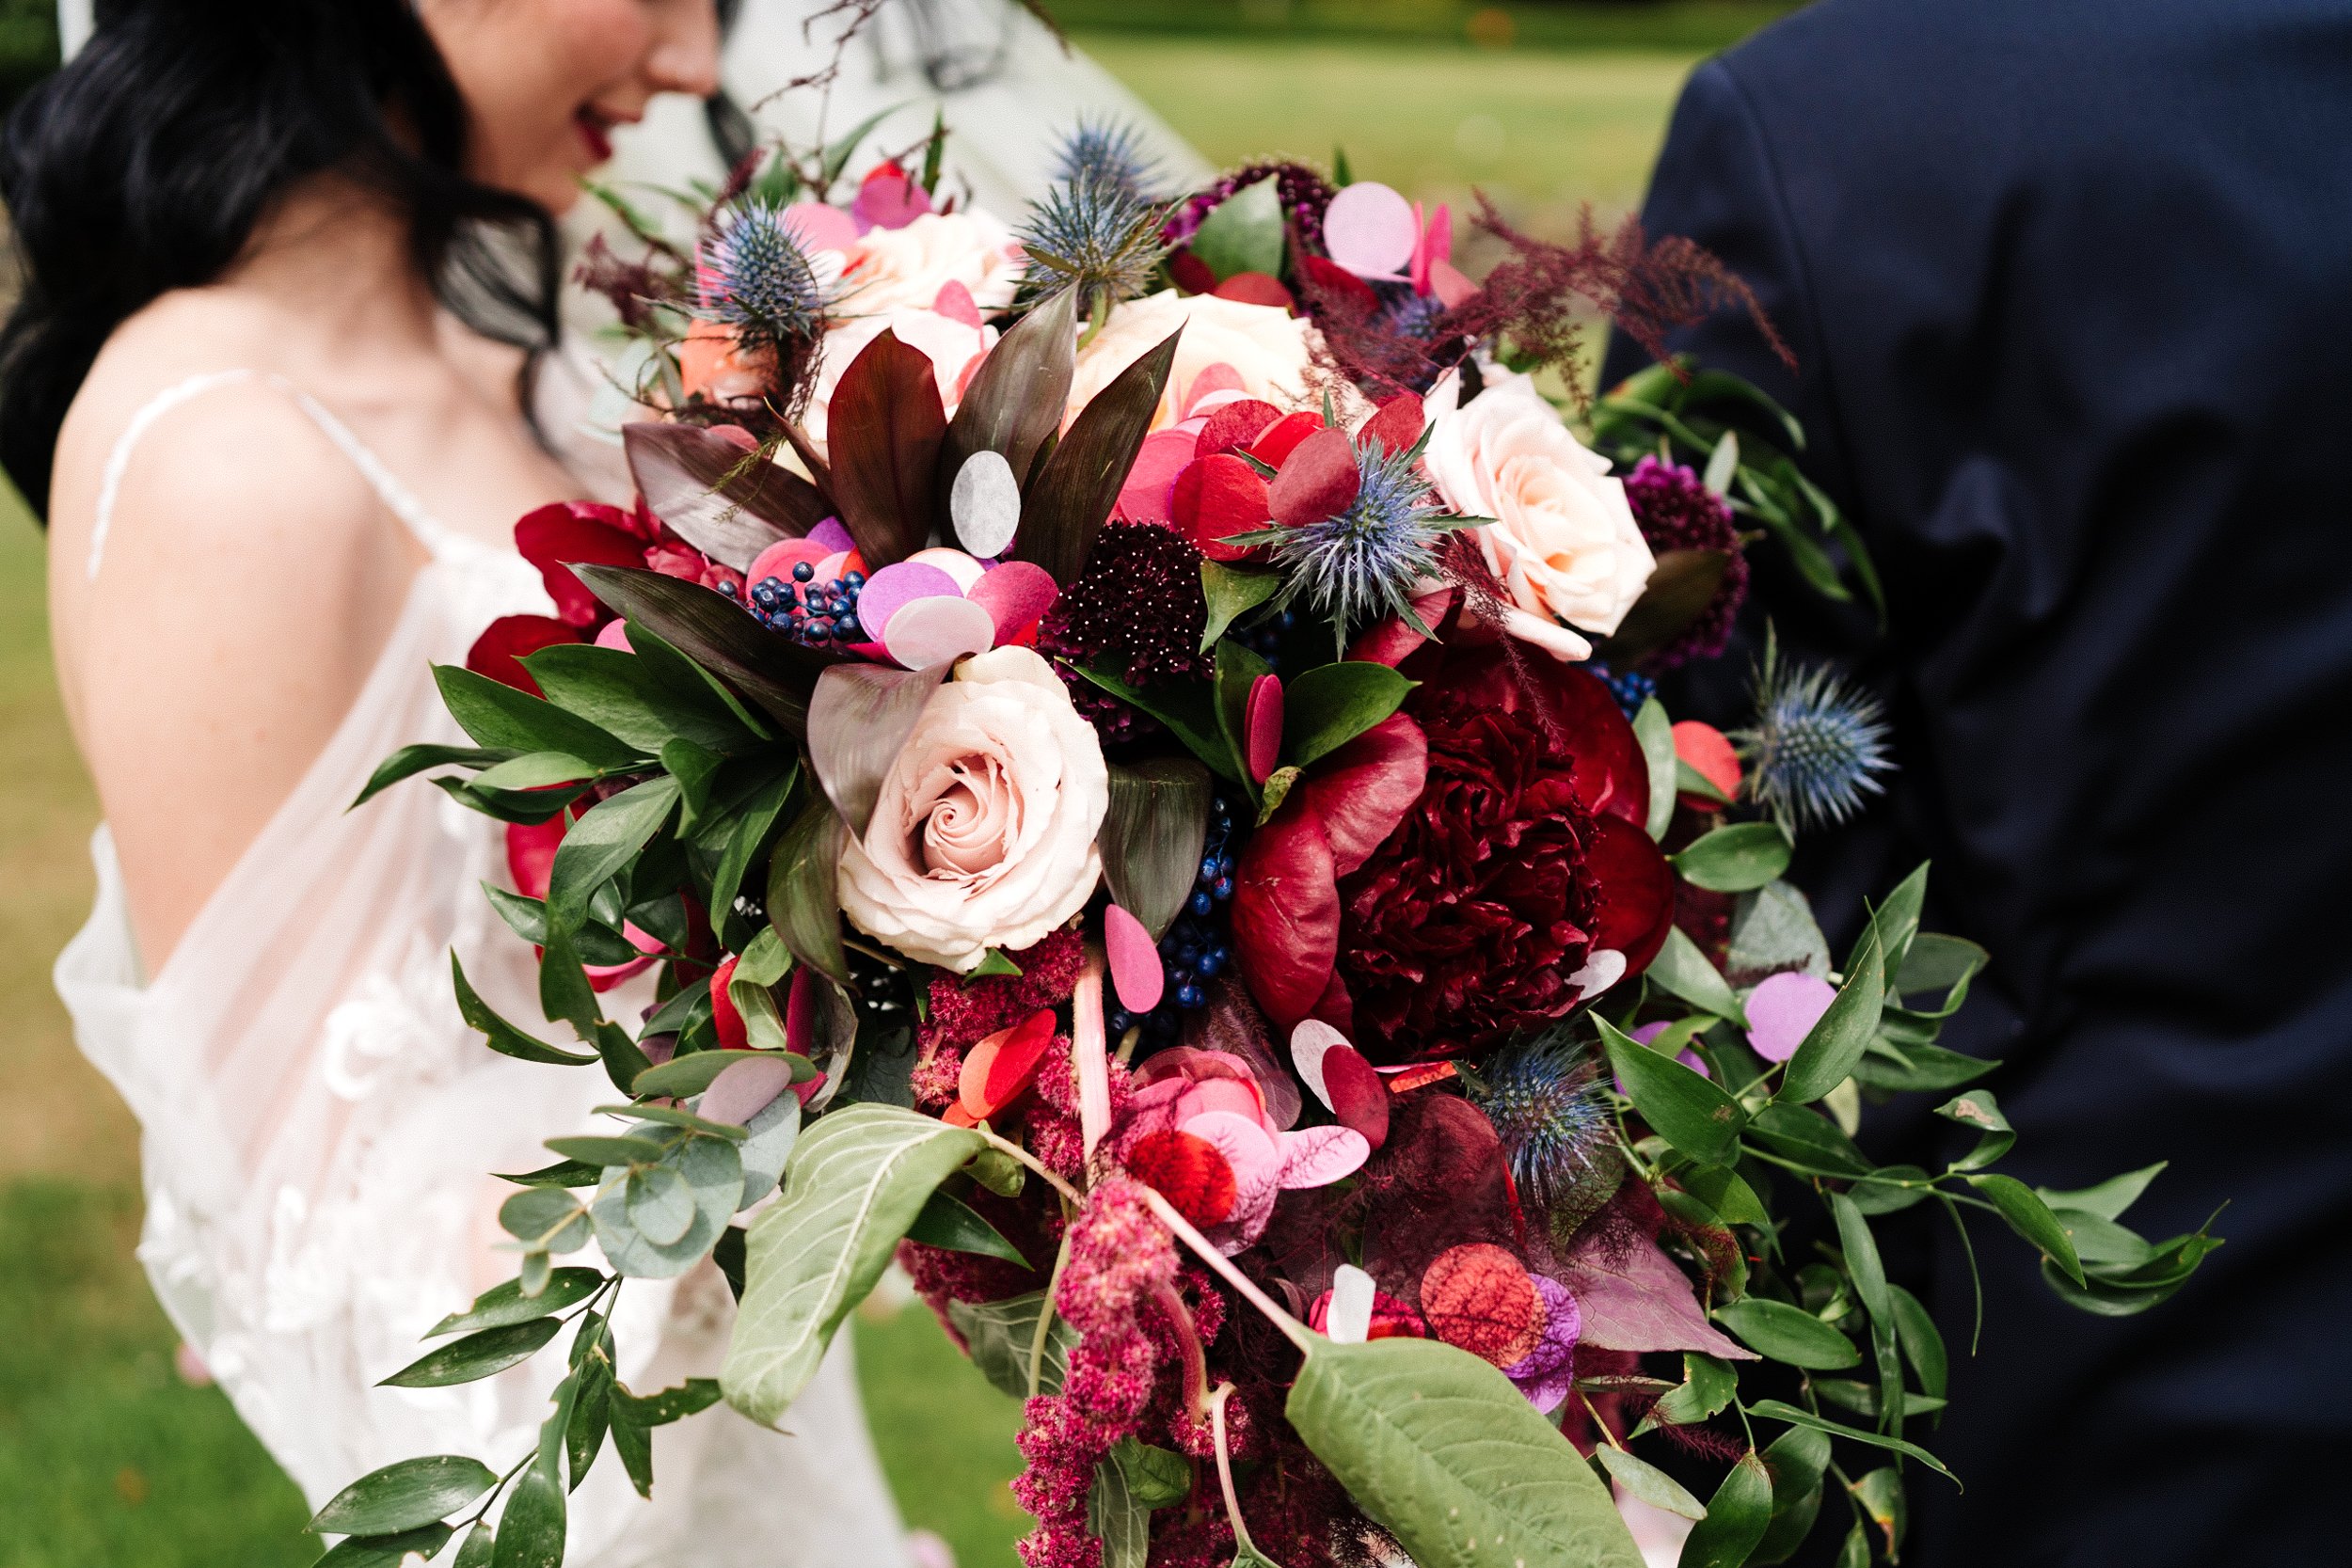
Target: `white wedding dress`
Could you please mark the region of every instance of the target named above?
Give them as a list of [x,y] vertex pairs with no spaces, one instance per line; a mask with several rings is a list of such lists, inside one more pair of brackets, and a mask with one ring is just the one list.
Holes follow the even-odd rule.
[[[364,688],[325,750],[203,908],[158,974],[143,973],[108,832],[96,833],[97,905],[55,970],[83,1050],[109,1077],[142,1123],[147,1213],[139,1255],[171,1320],[313,1507],[375,1466],[428,1453],[470,1453],[501,1473],[533,1444],[567,1340],[493,1380],[417,1391],[374,1386],[421,1354],[429,1326],[514,1271],[515,1255],[498,1251],[497,1204],[516,1189],[486,1175],[548,1164],[543,1137],[592,1130],[591,1108],[617,1098],[601,1070],[530,1065],[492,1054],[454,1009],[449,955],[453,948],[487,1001],[518,1022],[536,1021],[532,951],[498,921],[477,884],[505,879],[500,828],[419,779],[347,811],[379,761],[411,741],[464,742],[435,689],[431,665],[462,662],[472,639],[496,615],[550,610],[536,572],[516,556],[444,529],[330,410],[280,382],[430,553]],[[719,1408],[657,1433],[654,1500],[641,1502],[609,1452],[572,1500],[569,1563],[612,1568],[897,1568],[908,1561],[899,1524],[865,1429],[845,1338],[778,1434]],[[628,1282],[614,1318],[624,1381],[640,1393],[715,1371],[734,1307],[708,1265],[677,1282]],[[87,566],[99,576],[113,498],[146,430],[188,400],[252,373],[230,371],[176,386],[135,416],[108,464]]]

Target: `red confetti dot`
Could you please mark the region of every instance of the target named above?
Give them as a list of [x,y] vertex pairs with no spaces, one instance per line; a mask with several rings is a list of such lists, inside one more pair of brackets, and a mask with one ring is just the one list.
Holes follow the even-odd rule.
[[1231,1165],[1212,1144],[1199,1136],[1175,1129],[1151,1132],[1138,1140],[1125,1160],[1129,1173],[1157,1191],[1191,1223],[1205,1228],[1221,1223],[1232,1214],[1237,1198],[1237,1185]]
[[1490,1243],[1472,1243],[1449,1248],[1430,1263],[1422,1279],[1422,1314],[1438,1338],[1503,1368],[1524,1359],[1540,1338],[1545,1317],[1542,1298],[1526,1270],[1510,1251]]

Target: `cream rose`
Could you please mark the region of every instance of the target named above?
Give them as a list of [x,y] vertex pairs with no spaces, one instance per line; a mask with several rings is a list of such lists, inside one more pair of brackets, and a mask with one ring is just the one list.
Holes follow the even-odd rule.
[[1017,951],[1042,938],[1084,907],[1101,877],[1096,838],[1107,805],[1107,770],[1095,735],[1045,659],[1029,648],[1008,646],[970,658],[932,695],[885,778],[866,832],[846,844],[839,864],[839,897],[845,914],[859,929],[913,958],[966,974],[980,964],[990,947]]
[[1155,430],[1178,421],[1195,380],[1213,364],[1227,364],[1240,376],[1242,392],[1287,409],[1306,402],[1315,333],[1311,324],[1277,307],[1248,304],[1209,295],[1184,296],[1170,290],[1115,307],[1102,331],[1078,355],[1065,419],[1071,419],[1120,373],[1176,330],[1184,328],[1167,389],[1152,424]]
[[927,214],[899,229],[871,229],[846,256],[837,313],[845,319],[933,306],[943,287],[952,282],[961,284],[983,311],[1010,304],[1025,262],[1005,226],[984,213],[968,211],[946,214]]
[[1472,533],[1514,608],[1504,629],[1566,660],[1589,657],[1590,644],[1560,622],[1603,636],[1614,631],[1645,589],[1656,562],[1608,460],[1579,443],[1526,376],[1489,369],[1484,391],[1458,407],[1459,378],[1449,373],[1426,401],[1432,427],[1423,461],[1443,499],[1458,514],[1495,518]]

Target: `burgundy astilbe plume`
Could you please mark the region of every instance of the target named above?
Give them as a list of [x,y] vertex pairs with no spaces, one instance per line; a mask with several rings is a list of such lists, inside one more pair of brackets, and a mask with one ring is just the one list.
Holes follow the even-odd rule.
[[1492,270],[1478,292],[1442,318],[1446,326],[1476,340],[1506,335],[1518,354],[1559,370],[1569,388],[1581,388],[1580,303],[1604,316],[1661,361],[1668,359],[1668,335],[1727,307],[1744,310],[1783,363],[1795,370],[1795,358],[1746,284],[1720,261],[1688,238],[1671,235],[1652,242],[1638,216],[1630,216],[1606,235],[1599,230],[1588,207],[1581,215],[1577,243],[1567,245],[1535,239],[1513,227],[1482,192],[1475,225],[1510,247],[1513,255]]

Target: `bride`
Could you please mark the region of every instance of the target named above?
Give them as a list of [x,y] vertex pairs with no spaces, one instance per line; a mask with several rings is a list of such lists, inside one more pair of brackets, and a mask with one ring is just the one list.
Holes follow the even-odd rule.
[[[57,665],[74,731],[103,800],[97,907],[56,971],[81,1041],[141,1118],[149,1213],[140,1256],[175,1323],[314,1506],[369,1469],[420,1453],[469,1452],[501,1469],[532,1444],[558,1356],[459,1388],[379,1390],[436,1321],[514,1271],[493,1218],[507,1187],[483,1174],[545,1164],[540,1137],[585,1128],[597,1086],[488,1053],[454,1013],[448,950],[510,1015],[532,1006],[531,952],[492,921],[476,883],[504,874],[492,826],[414,786],[345,813],[377,760],[405,742],[453,738],[430,677],[496,615],[548,608],[540,582],[508,546],[516,516],[584,489],[534,437],[522,391],[556,330],[554,214],[658,95],[712,91],[718,36],[709,0],[119,0],[87,47],[9,119],[0,182],[25,261],[24,293],[0,339],[0,459],[51,525],[50,594]],[[572,1562],[629,1565],[904,1563],[907,1554],[841,1359],[774,1434],[721,1411],[660,1431],[654,1504],[640,1504],[616,1463],[599,1465],[572,1502]],[[714,1275],[624,1293],[621,1377],[643,1393],[713,1370],[729,1303]]]

